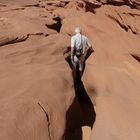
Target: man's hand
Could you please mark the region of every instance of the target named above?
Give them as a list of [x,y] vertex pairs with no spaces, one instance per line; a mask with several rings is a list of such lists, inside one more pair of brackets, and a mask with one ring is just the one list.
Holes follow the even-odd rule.
[[71,61],[74,61],[74,55],[71,55]]
[[92,54],[94,51],[95,50],[91,47],[93,46],[89,47],[88,51],[89,50]]
[[71,47],[71,60],[73,63],[74,59],[74,47]]

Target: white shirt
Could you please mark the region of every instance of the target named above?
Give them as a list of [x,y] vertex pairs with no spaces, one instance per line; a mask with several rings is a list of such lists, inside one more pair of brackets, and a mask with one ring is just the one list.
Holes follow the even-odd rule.
[[91,43],[90,45],[88,38],[86,36],[82,35],[79,33],[75,34],[77,35],[72,36],[71,41],[71,47],[75,47],[76,49],[80,49],[81,43],[83,46],[83,52],[84,52],[86,47],[91,47]]

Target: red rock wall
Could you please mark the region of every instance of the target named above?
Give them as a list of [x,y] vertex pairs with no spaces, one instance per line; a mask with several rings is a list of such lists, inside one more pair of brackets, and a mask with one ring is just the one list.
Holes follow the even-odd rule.
[[[139,140],[140,131],[139,127],[140,107],[140,85],[140,65],[139,61],[140,53],[140,5],[139,1],[110,0],[106,1],[71,0],[65,1],[37,1],[33,0],[27,1],[20,1],[16,0],[12,1],[6,0],[4,1],[0,0],[0,65],[0,106],[0,139],[11,140],[19,139],[34,140],[59,140],[66,139],[72,140],[76,139],[107,140]],[[73,33],[74,27],[81,26],[84,35],[88,36],[95,51],[86,62],[86,66],[83,77],[83,85],[93,104],[96,112],[96,119],[89,139],[88,132],[84,130],[84,134],[82,138],[81,125],[85,126],[87,124],[83,122],[83,107],[86,112],[89,106],[85,109],[81,104],[75,95],[74,85],[70,68],[63,56],[63,48],[70,46],[70,38]]]

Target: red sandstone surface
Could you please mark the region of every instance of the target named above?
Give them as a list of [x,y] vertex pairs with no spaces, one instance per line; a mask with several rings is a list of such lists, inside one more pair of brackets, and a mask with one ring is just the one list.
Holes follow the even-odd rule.
[[[0,139],[3,140],[140,140],[140,47],[140,0],[21,0],[0,0],[0,90]],[[83,30],[83,34],[88,36],[94,49],[94,53],[89,58],[86,62],[86,67],[82,79],[83,83],[79,83],[78,88],[75,89],[73,80],[71,70],[63,55],[63,49],[70,45],[70,39],[76,26],[80,26]]]

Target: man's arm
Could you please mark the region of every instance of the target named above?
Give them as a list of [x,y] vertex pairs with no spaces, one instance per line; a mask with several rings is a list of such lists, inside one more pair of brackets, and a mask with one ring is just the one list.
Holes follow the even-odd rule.
[[72,36],[71,41],[71,60],[75,59],[74,58],[74,43],[75,45],[74,40]]
[[87,40],[87,44],[88,48],[92,47],[91,42],[90,44],[88,37]]
[[85,48],[84,56],[88,55],[87,54],[87,51],[90,49],[92,49],[92,45],[90,43],[88,38],[86,38],[86,44],[87,44]]

